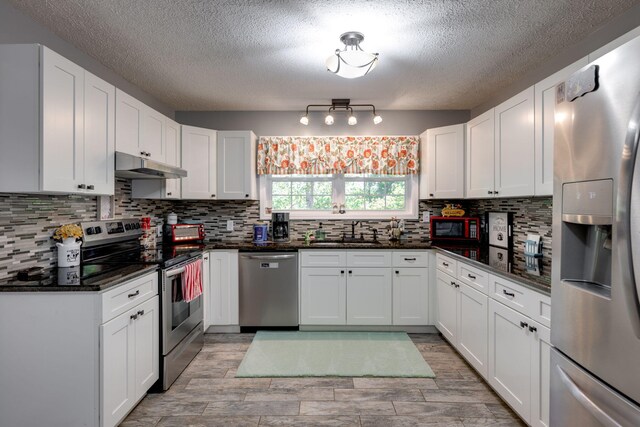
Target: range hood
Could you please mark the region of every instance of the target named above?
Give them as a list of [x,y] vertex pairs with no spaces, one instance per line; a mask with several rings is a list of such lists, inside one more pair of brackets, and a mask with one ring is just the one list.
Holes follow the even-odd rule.
[[170,179],[183,178],[187,176],[187,171],[181,168],[162,163],[138,156],[116,151],[115,154],[115,176],[124,178],[135,179]]

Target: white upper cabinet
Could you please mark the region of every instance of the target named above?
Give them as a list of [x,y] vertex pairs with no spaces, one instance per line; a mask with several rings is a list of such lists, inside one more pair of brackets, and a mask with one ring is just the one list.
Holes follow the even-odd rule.
[[109,84],[90,73],[85,71],[84,94],[84,181],[87,187],[87,191],[107,195],[114,194],[114,162],[115,140],[115,87]]
[[555,89],[556,85],[565,80],[572,74],[588,64],[588,58],[585,57],[550,76],[538,83],[534,86],[535,98],[535,196],[549,196],[553,194],[553,159],[554,143],[555,109],[556,102],[555,93]]
[[165,116],[149,107],[140,101],[122,91],[117,88],[116,93],[116,147],[117,151],[147,158],[160,162],[166,162],[165,135]]
[[[181,199],[181,179],[132,179],[132,197],[144,199]],[[181,149],[181,129],[179,124],[164,116],[164,147],[166,154],[165,163],[174,166],[181,167],[181,160],[182,156]]]
[[42,48],[42,107],[43,111],[42,124],[42,186],[44,191],[63,192],[74,192],[84,185],[84,167],[83,163],[84,153],[83,110],[84,70],[69,60],[48,49]]
[[494,195],[501,197],[530,196],[534,195],[534,90],[533,86],[495,107],[495,174]]
[[217,137],[217,184],[218,190],[216,199],[237,199],[254,200],[258,199],[256,165],[256,143],[257,139],[254,133],[250,131],[219,131]]
[[141,139],[142,123],[142,119],[144,112],[144,104],[121,90],[116,88],[116,150],[122,152],[138,156],[144,155]]
[[466,194],[469,198],[492,197],[494,189],[494,137],[495,127],[494,110],[493,108],[468,122],[466,133]]
[[0,158],[0,191],[11,192],[81,193],[86,194],[113,194],[114,144],[114,96],[115,88],[60,55],[40,45],[1,45],[0,51],[0,146],[3,154]]
[[[165,137],[166,163],[173,166],[181,167],[181,132],[180,125],[176,122],[168,118],[165,118]],[[167,179],[165,182],[164,198],[171,199],[181,199],[181,179]]]
[[464,177],[465,173],[464,158],[465,124],[456,125],[426,130],[426,161],[421,164],[422,172],[428,175],[426,188],[423,188],[421,179],[420,199],[448,199],[464,197]]
[[216,199],[216,148],[217,132],[213,130],[182,125],[182,168],[187,171],[187,177],[181,179],[181,183],[182,199]]
[[531,87],[496,107],[467,122],[466,146],[466,197],[472,198],[530,196],[534,194],[534,91]]

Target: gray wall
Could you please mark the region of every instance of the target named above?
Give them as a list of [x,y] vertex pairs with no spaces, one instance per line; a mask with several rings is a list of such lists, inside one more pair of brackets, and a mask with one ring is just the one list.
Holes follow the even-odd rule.
[[378,112],[383,118],[382,124],[374,125],[372,121],[373,116],[371,111],[361,110],[353,112],[358,120],[358,124],[354,126],[347,125],[347,116],[345,112],[341,111],[334,114],[335,122],[331,127],[324,124],[325,112],[315,111],[309,114],[310,123],[306,127],[298,122],[304,111],[305,105],[301,105],[301,111],[258,111],[192,112],[180,111],[176,112],[176,119],[179,123],[218,130],[252,130],[259,136],[270,136],[283,135],[298,136],[361,135],[417,135],[430,128],[468,122],[469,118],[469,110],[451,110],[429,111],[405,110],[383,111]]
[[5,0],[0,0],[0,43],[4,44],[15,43],[38,43],[48,47],[94,74],[124,91],[169,117],[174,117],[174,110],[151,95],[129,82],[82,51],[59,37],[39,23],[15,8]]
[[485,102],[471,109],[471,118],[475,117],[492,108],[554,73],[612,41],[640,25],[640,4],[633,7],[623,14],[613,19],[592,33],[586,38],[572,46],[566,48],[557,55],[546,61],[536,68],[531,70],[515,83],[506,87],[495,93]]

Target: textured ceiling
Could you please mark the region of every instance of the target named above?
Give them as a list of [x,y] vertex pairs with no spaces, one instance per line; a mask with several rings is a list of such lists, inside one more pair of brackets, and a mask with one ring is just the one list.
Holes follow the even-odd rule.
[[[581,40],[599,26],[636,4],[639,0],[422,0],[341,0],[273,0],[269,1],[241,0],[9,0],[12,4],[125,78],[177,110],[299,110],[309,103],[326,103],[333,97],[350,97],[354,103],[374,103],[378,109],[469,109],[481,103],[498,89],[504,87],[564,48]],[[364,32],[363,50],[380,53],[379,66],[362,79],[346,80],[325,71],[324,60],[337,48],[342,47],[338,35],[351,30]]]

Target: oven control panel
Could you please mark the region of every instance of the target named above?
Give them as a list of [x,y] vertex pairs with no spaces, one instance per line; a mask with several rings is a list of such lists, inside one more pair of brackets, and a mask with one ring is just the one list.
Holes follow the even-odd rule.
[[86,222],[80,223],[84,233],[83,242],[84,247],[108,243],[123,240],[129,240],[134,237],[142,236],[142,231],[139,219],[113,219],[98,221]]

